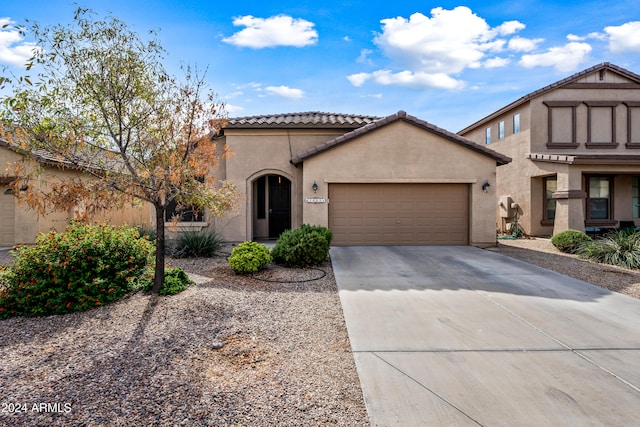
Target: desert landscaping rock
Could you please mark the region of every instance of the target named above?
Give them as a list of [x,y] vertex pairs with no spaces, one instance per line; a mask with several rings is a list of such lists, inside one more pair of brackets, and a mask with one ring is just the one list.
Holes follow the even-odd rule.
[[[285,425],[331,425],[354,426],[369,425],[368,419],[330,263],[326,262],[319,270],[271,267],[256,276],[283,282],[258,280],[254,277],[234,275],[224,257],[194,259],[169,259],[170,265],[181,267],[195,279],[196,285],[173,297],[159,297],[141,293],[134,294],[115,304],[80,313],[39,318],[16,318],[0,321],[0,387],[2,391],[0,425],[17,426],[245,425],[260,426]],[[640,272],[584,261],[556,250],[547,239],[500,241],[493,250],[636,298],[640,298]],[[5,263],[10,260],[6,252],[0,252],[0,262]]]
[[[16,318],[0,321],[0,374],[1,404],[26,404],[26,411],[0,414],[0,425],[19,426],[105,425],[114,426],[149,425],[341,425],[345,426],[368,425],[367,416],[330,264],[320,266],[327,276],[310,282],[284,284],[260,281],[233,274],[222,257],[211,259],[171,259],[170,263],[198,276],[198,284],[173,297],[159,297],[138,293],[115,304],[80,313],[39,318]],[[289,280],[308,277],[308,272],[291,269]],[[50,403],[46,411],[33,410],[33,404]]]

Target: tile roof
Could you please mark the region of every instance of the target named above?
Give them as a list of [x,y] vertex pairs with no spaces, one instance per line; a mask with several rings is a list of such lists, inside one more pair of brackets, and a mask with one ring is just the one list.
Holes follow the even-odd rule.
[[269,115],[261,115],[232,118],[228,119],[227,129],[268,128],[338,128],[353,129],[364,126],[380,118],[376,116],[346,114],[319,112],[299,112],[297,113],[292,113]]
[[467,127],[457,133],[463,134],[476,128],[492,120],[498,116],[529,101],[550,91],[557,89],[574,82],[585,76],[597,71],[608,69],[640,84],[640,75],[608,62],[605,62],[591,67],[544,87],[530,93],[524,96],[502,108]]
[[505,164],[511,162],[511,158],[472,141],[457,134],[453,133],[410,115],[403,111],[398,111],[398,113],[379,119],[364,126],[342,135],[297,154],[292,157],[291,161],[295,166],[307,159],[344,143],[387,125],[400,120],[407,122],[440,136],[448,140],[495,159],[498,165]]

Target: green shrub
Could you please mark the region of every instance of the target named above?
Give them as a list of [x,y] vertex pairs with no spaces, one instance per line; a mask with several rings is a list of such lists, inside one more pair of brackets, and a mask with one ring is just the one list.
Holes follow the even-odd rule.
[[216,232],[209,230],[202,230],[198,231],[187,231],[179,234],[177,241],[177,246],[173,254],[174,257],[212,257],[216,255],[221,246],[223,241],[221,236]]
[[195,284],[182,269],[178,267],[173,268],[165,270],[164,282],[162,287],[160,291],[160,295],[174,295],[185,290],[188,285]]
[[640,233],[636,232],[630,232],[625,230],[611,233],[604,238],[584,244],[579,248],[578,253],[581,257],[597,262],[635,269],[640,268]]
[[272,250],[272,256],[275,263],[291,266],[299,266],[303,267],[317,265],[326,260],[330,248],[330,244],[332,237],[331,231],[325,227],[317,226],[304,225],[297,229],[284,231],[280,236]]
[[155,242],[157,235],[156,228],[148,225],[138,225],[134,227],[138,230],[138,231],[140,235],[141,236],[152,242]]
[[121,299],[124,294],[143,285],[148,278],[148,266],[153,264],[154,247],[148,240],[141,237],[135,228],[71,223],[64,233],[52,232],[38,236],[34,245],[18,247],[10,253],[15,259],[2,279],[4,288],[0,292],[0,317],[25,316],[35,316],[67,313],[85,310]]
[[235,273],[240,274],[255,273],[272,261],[268,250],[264,245],[254,242],[244,242],[233,249],[228,261],[230,266]]
[[592,240],[591,238],[581,231],[575,230],[570,229],[559,233],[555,235],[551,238],[551,243],[558,249],[563,252],[570,253],[574,253],[577,251],[581,244],[588,242]]

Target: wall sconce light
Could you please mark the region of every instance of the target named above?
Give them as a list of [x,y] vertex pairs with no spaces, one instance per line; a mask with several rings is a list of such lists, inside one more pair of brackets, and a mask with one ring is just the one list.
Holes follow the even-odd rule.
[[489,182],[485,182],[482,186],[482,190],[486,193],[491,186]]
[[318,189],[319,185],[318,187],[317,181],[316,183],[315,180],[312,186],[312,189],[314,193],[316,193]]

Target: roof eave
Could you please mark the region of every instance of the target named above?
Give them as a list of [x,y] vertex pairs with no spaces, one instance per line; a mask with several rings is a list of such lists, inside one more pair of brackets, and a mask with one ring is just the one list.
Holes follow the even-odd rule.
[[412,116],[401,110],[397,113],[380,119],[317,146],[295,155],[291,159],[291,163],[297,166],[305,160],[318,154],[336,147],[346,142],[359,137],[375,129],[383,127],[400,120],[404,121],[419,127],[486,156],[493,158],[498,166],[509,163],[513,160],[509,157],[479,145],[472,141],[453,133]]
[[497,117],[524,104],[529,101],[553,90],[558,89],[575,81],[586,75],[602,69],[610,69],[627,78],[635,81],[640,84],[640,75],[634,73],[621,67],[615,65],[608,62],[604,62],[588,68],[556,82],[539,89],[528,94],[472,124],[461,130],[457,133],[462,135],[483,125],[491,121]]

